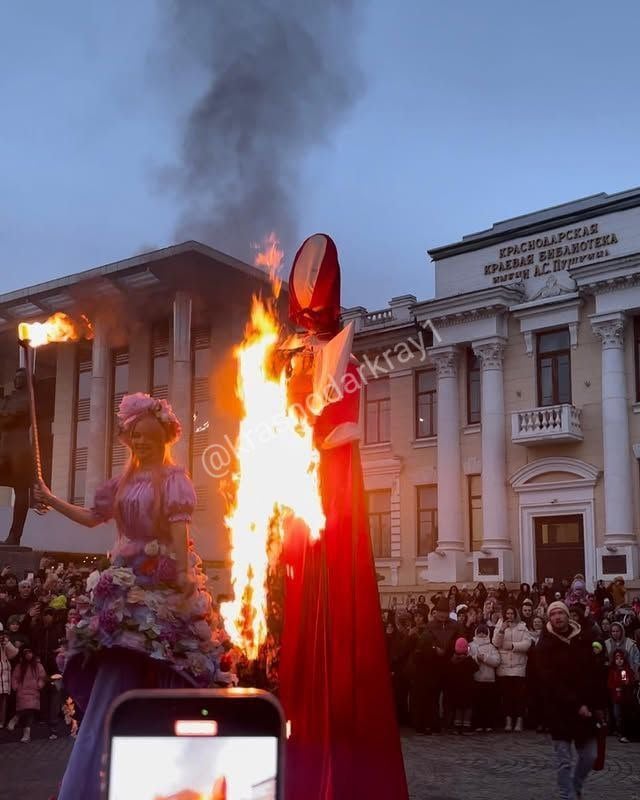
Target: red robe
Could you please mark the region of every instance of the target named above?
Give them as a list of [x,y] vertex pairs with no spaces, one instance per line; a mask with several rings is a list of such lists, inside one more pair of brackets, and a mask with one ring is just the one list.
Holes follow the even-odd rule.
[[[312,542],[301,532],[287,536],[282,554],[287,568],[284,607],[284,622],[280,660],[280,697],[292,731],[286,751],[286,797],[292,800],[405,800],[408,796],[386,650],[376,576],[369,531],[358,442],[351,442],[331,449],[321,450],[320,473],[326,528],[318,542]],[[318,447],[338,424],[358,421],[359,395],[357,391],[326,407],[316,422],[315,436]],[[348,370],[358,373],[352,364]]]

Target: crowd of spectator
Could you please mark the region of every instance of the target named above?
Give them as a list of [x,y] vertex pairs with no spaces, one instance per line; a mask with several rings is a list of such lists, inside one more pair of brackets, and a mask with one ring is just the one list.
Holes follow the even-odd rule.
[[42,558],[37,572],[17,575],[10,565],[3,565],[0,570],[0,729],[21,731],[21,742],[28,743],[31,739],[32,728],[36,722],[46,725],[50,739],[55,739],[65,729],[75,735],[79,720],[72,700],[62,693],[61,672],[63,668],[67,626],[73,625],[90,605],[90,593],[99,579],[100,571],[109,563],[105,560],[96,562],[94,566],[56,563],[48,558]]
[[510,591],[504,582],[490,588],[479,582],[473,589],[452,585],[448,592],[408,597],[402,605],[394,598],[383,614],[399,723],[412,726],[419,735],[450,731],[459,734],[500,730],[517,733],[527,728],[543,732],[548,724],[541,680],[540,645],[547,631],[549,607],[560,600],[569,608],[571,619],[578,624],[591,642],[592,654],[597,661],[609,699],[608,729],[626,744],[630,737],[640,736],[640,597],[628,601],[624,579],[620,576],[608,585],[599,580],[589,593],[582,574],[558,583],[521,584],[518,591]]

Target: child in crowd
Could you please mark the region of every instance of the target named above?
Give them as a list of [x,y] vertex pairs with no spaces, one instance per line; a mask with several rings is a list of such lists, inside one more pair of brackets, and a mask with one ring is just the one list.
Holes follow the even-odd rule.
[[40,693],[44,686],[47,678],[45,670],[37,657],[29,647],[23,647],[17,664],[14,668],[12,678],[12,687],[16,694],[16,715],[8,722],[7,730],[13,730],[20,721],[23,727],[21,742],[28,743],[31,738],[31,729],[35,715],[40,709]]
[[461,637],[455,641],[454,654],[450,662],[449,687],[449,700],[448,705],[452,714],[454,730],[460,735],[471,731],[471,721],[473,697],[473,682],[474,674],[478,669],[478,664],[469,654],[469,645],[465,638]]
[[634,673],[630,666],[626,651],[617,648],[614,653],[612,662],[609,668],[608,685],[616,728],[620,743],[630,742],[626,735],[631,709],[634,701],[633,694],[636,682]]
[[493,710],[495,706],[495,672],[500,662],[500,656],[498,650],[490,641],[488,625],[481,623],[476,628],[474,637],[469,648],[470,657],[474,660],[478,667],[473,676],[473,723],[477,732],[491,732],[493,727]]

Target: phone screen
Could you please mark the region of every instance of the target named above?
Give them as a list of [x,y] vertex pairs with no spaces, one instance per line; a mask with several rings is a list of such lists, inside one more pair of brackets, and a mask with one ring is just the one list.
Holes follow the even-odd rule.
[[272,696],[258,690],[141,690],[124,694],[112,707],[108,724],[106,773],[106,800],[281,800],[284,723],[281,708]]
[[265,736],[253,737],[141,737],[117,736],[112,741],[108,800],[184,800],[201,800],[219,799],[212,794],[214,786],[224,777],[226,784],[226,794],[219,794],[220,800],[277,800],[276,785],[278,761],[278,738]]

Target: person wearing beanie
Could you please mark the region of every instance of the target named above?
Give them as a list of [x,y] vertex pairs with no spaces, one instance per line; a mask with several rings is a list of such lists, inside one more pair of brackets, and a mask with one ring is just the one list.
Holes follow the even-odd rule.
[[[435,658],[434,658],[430,689],[431,693],[430,706],[437,710],[440,706],[440,697],[444,693],[446,703],[447,674],[450,661],[454,651],[454,644],[457,637],[457,625],[449,616],[449,600],[442,596],[437,602],[435,609],[435,618],[429,621],[427,629],[434,642]],[[435,732],[440,730],[441,724],[437,714],[432,727]]]
[[626,654],[631,669],[636,677],[640,677],[640,650],[634,641],[626,636],[625,630],[623,624],[618,621],[613,621],[610,627],[610,636],[605,643],[609,664],[613,663],[613,655],[616,650],[623,650]]
[[[562,800],[580,797],[585,779],[592,768],[597,754],[596,723],[604,720],[604,710],[607,706],[606,683],[592,648],[592,642],[576,622],[571,620],[569,610],[564,602],[557,601],[550,604],[548,612],[548,623],[536,651],[536,661],[546,721],[551,734],[557,769],[557,782]],[[574,742],[577,752],[577,761],[574,768],[572,748]]]
[[502,709],[505,720],[505,731],[522,732],[526,698],[526,675],[527,655],[532,643],[525,623],[519,620],[516,608],[508,604],[504,610],[504,615],[496,626],[493,637],[493,643],[500,653],[500,664],[497,669],[498,684],[502,703]]
[[460,735],[471,732],[472,703],[473,691],[473,677],[478,668],[478,664],[469,654],[469,645],[465,638],[459,636],[454,643],[454,653],[450,661],[447,689],[447,704],[455,732]]
[[478,666],[478,670],[474,673],[473,698],[472,708],[473,724],[477,732],[491,732],[493,728],[494,709],[496,704],[495,695],[496,669],[500,663],[500,655],[497,649],[491,642],[488,627],[484,622],[476,626],[474,637],[469,648],[469,653]]

